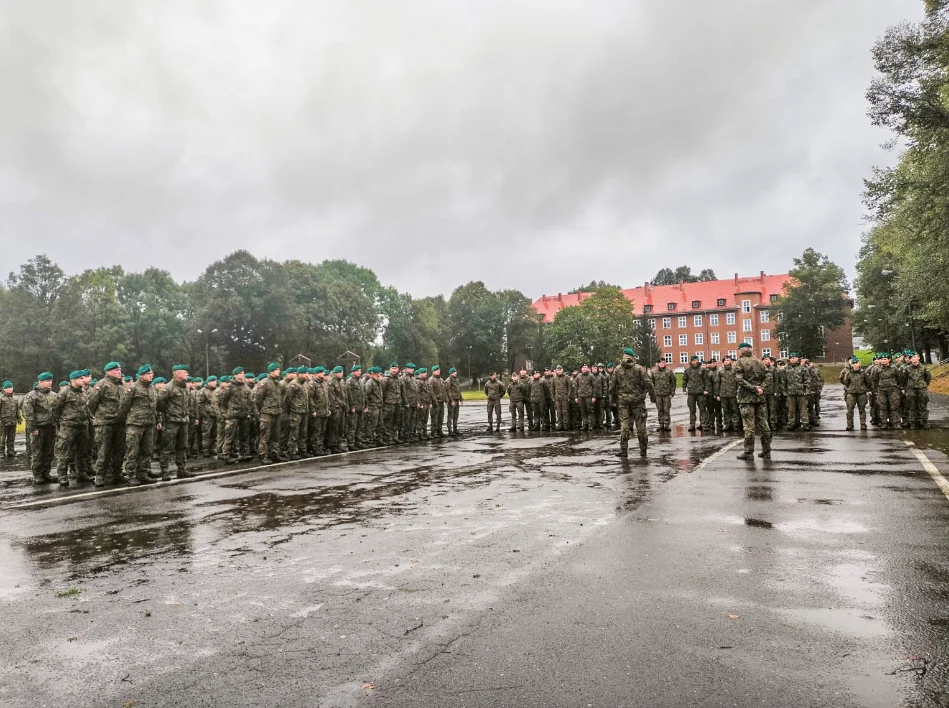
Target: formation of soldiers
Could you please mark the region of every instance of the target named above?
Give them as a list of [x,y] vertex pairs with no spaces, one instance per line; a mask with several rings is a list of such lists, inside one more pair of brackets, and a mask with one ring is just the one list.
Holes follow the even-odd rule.
[[845,390],[847,430],[854,430],[854,409],[858,412],[860,428],[867,429],[866,411],[869,404],[871,424],[885,430],[901,427],[907,429],[929,429],[928,391],[932,378],[930,371],[921,363],[919,354],[911,350],[891,354],[885,351],[875,355],[870,366],[865,371],[857,358],[852,359],[850,365],[840,372],[840,380]]
[[[453,367],[443,379],[438,365],[428,369],[392,363],[387,371],[372,366],[364,374],[357,363],[346,377],[342,366],[281,368],[276,362],[269,365],[266,373],[255,375],[237,367],[225,376],[191,377],[185,364],[172,367],[171,381],[158,377],[147,363],[139,368],[133,382],[115,361],[105,364],[103,379],[94,381],[89,370],[72,371],[54,392],[52,373],[42,372],[31,390],[17,406],[6,454],[12,455],[16,423],[25,419],[27,448],[35,485],[83,486],[91,480],[98,487],[123,483],[133,486],[171,479],[172,458],[179,478],[193,477],[187,461],[202,456],[231,464],[256,458],[265,464],[448,436],[458,436],[458,410],[463,403],[460,383]],[[152,471],[153,451],[158,450],[159,471]],[[6,382],[3,394],[13,400],[12,383]]]

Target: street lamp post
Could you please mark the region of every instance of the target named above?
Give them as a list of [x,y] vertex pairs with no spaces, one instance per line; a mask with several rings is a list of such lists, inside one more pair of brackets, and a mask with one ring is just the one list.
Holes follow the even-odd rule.
[[206,357],[205,378],[210,375],[209,366],[209,334],[218,332],[218,328],[213,328],[210,332],[206,332],[200,329],[196,329],[199,334],[204,334],[205,338],[206,350]]
[[472,382],[471,367],[471,352],[472,346],[468,344],[467,348],[468,358],[468,366],[469,386]]

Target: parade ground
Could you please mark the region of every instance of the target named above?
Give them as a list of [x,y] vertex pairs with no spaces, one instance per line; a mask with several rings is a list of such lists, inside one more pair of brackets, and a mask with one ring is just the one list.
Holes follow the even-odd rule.
[[199,467],[196,478],[138,488],[36,491],[18,459],[0,469],[0,702],[4,708],[202,706],[672,707],[685,706],[949,706],[949,417],[944,399],[932,397],[932,431],[845,431],[840,386],[827,386],[820,428],[775,436],[773,460],[738,461],[739,436],[689,434],[684,396],[674,397],[672,432],[659,434],[651,409],[648,456],[617,459],[618,437],[611,433],[507,433],[486,433],[483,403],[463,408],[461,437],[261,467]]

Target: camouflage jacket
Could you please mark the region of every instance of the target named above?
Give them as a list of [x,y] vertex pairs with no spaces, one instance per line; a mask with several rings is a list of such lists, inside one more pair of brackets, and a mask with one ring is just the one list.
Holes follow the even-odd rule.
[[535,378],[531,378],[528,389],[529,399],[532,403],[543,403],[546,399],[546,387],[542,375]]
[[341,378],[337,378],[335,375],[330,377],[328,385],[328,395],[330,408],[334,414],[348,411],[348,398],[346,393],[345,384]]
[[892,366],[888,366],[880,365],[874,369],[871,379],[873,391],[882,390],[891,390],[900,388],[900,374],[897,369]]
[[20,401],[13,395],[8,395],[4,393],[0,393],[0,425],[5,426],[16,425],[23,420]]
[[841,371],[840,380],[843,385],[845,393],[851,395],[859,395],[866,394],[869,389],[869,383],[867,375],[864,370],[854,370],[850,368]]
[[155,425],[157,421],[157,404],[158,392],[150,383],[140,379],[128,387],[122,398],[120,410],[126,421],[126,425],[143,426]]
[[702,395],[707,389],[706,381],[704,373],[701,368],[690,364],[686,369],[683,375],[682,386],[683,393]]
[[327,383],[325,379],[314,378],[310,382],[309,394],[311,411],[318,417],[329,417],[331,409],[328,394]]
[[722,383],[720,375],[724,368],[720,369],[716,368],[708,368],[705,370],[706,378],[706,389],[709,395],[715,397],[722,396],[721,389]]
[[283,411],[283,396],[281,388],[278,382],[271,376],[267,376],[259,385],[255,386],[253,393],[253,401],[257,411],[262,415],[280,415]]
[[124,415],[121,410],[121,402],[125,393],[126,385],[122,379],[109,376],[106,376],[98,382],[88,395],[88,406],[95,425],[111,425],[124,422]]
[[418,404],[429,406],[434,403],[434,399],[430,380],[426,379],[417,379],[416,381],[418,389]]
[[765,395],[774,395],[776,391],[775,389],[776,385],[775,379],[776,373],[776,369],[772,366],[765,365],[765,375],[763,388],[764,388]]
[[87,425],[90,420],[87,402],[87,393],[81,388],[76,388],[70,385],[57,395],[53,408],[57,420],[60,425],[81,426]]
[[914,390],[927,390],[931,381],[931,373],[925,366],[919,365],[908,365],[904,371],[904,388]]
[[577,397],[594,397],[594,376],[588,372],[586,373],[581,373],[577,378],[576,384],[577,390]]
[[615,394],[620,401],[629,400],[643,400],[648,393],[651,399],[655,397],[655,390],[652,379],[644,367],[635,363],[625,362],[615,369],[611,382],[611,394]]
[[458,402],[463,400],[460,384],[457,376],[449,376],[445,383],[446,397],[449,402]]
[[306,415],[309,411],[309,405],[308,394],[304,384],[295,379],[286,385],[286,407],[288,412],[300,415]]
[[568,376],[555,374],[552,379],[551,388],[553,400],[562,401],[568,399],[570,394],[570,380]]
[[665,397],[675,396],[676,388],[676,374],[668,367],[661,369],[657,367],[652,370],[651,375],[653,382],[656,396]]
[[197,417],[200,419],[209,418],[216,418],[221,414],[218,406],[217,389],[211,389],[206,386],[197,393],[197,402],[198,406]]
[[219,407],[225,419],[245,419],[250,417],[253,406],[252,395],[250,390],[245,383],[235,380],[229,382],[228,386],[221,394],[219,401]]
[[358,412],[363,410],[366,406],[365,397],[365,391],[362,384],[363,384],[362,376],[358,377],[352,376],[347,383],[348,403],[350,408]]
[[373,411],[379,410],[383,405],[383,383],[370,376],[366,382],[365,389],[365,403],[368,408]]
[[440,404],[444,403],[448,400],[447,398],[446,381],[439,376],[432,376],[429,381],[435,403]]
[[158,395],[157,404],[157,409],[162,415],[163,423],[187,423],[191,421],[190,408],[190,393],[185,384],[172,380],[167,383]]
[[489,401],[498,401],[504,397],[506,391],[504,383],[499,378],[493,381],[489,379],[484,386],[484,391]]
[[529,400],[530,390],[529,392],[530,386],[528,382],[519,379],[516,381],[512,381],[508,387],[508,395],[511,403],[524,403]]
[[38,388],[30,391],[23,399],[22,411],[27,425],[35,428],[55,425],[54,404],[56,400],[56,395],[52,390],[44,391]]
[[415,406],[418,402],[418,386],[414,376],[406,373],[400,376],[401,397],[403,405],[410,406]]
[[740,355],[733,365],[737,387],[737,399],[739,404],[746,403],[764,403],[763,390],[761,396],[757,392],[758,387],[763,389],[765,375],[764,366],[760,360],[751,355]]
[[719,382],[718,391],[718,395],[723,398],[730,398],[738,396],[737,370],[737,362],[729,366],[723,366],[718,373]]
[[398,377],[389,375],[383,378],[382,382],[383,396],[384,405],[400,405],[402,396],[401,389],[401,385]]
[[786,386],[786,395],[791,396],[807,395],[811,390],[811,378],[806,369],[799,364],[789,364],[786,368],[784,375]]

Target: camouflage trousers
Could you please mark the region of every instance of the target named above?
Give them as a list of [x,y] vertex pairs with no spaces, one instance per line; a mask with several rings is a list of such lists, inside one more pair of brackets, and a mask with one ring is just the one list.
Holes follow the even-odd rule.
[[511,419],[511,428],[512,430],[516,428],[523,431],[525,428],[525,405],[523,401],[509,402],[509,412]]
[[671,429],[671,413],[672,395],[658,395],[656,399],[657,416],[660,429]]
[[345,411],[334,411],[330,416],[326,418],[326,425],[324,443],[325,447],[332,452],[341,452],[341,440],[340,436],[342,429],[342,419],[345,414]]
[[893,388],[891,389],[882,389],[877,391],[876,396],[879,415],[879,422],[882,427],[895,426],[899,425],[901,416],[900,394],[898,389]]
[[695,394],[689,393],[687,396],[687,405],[689,410],[690,416],[689,428],[702,427],[702,418],[705,407],[705,394]]
[[[488,423],[489,428],[494,427],[500,427],[502,421],[501,404],[500,399],[494,400],[489,399],[486,404],[486,407]],[[496,425],[494,420],[496,416]]]
[[190,457],[196,457],[201,454],[202,444],[202,429],[199,419],[196,418],[189,421],[188,426],[188,452]]
[[578,398],[579,416],[579,427],[583,430],[590,430],[594,425],[594,417],[595,411],[592,397],[583,396]]
[[417,404],[410,404],[401,408],[401,430],[400,439],[404,442],[415,440],[415,424]]
[[2,432],[2,439],[0,439],[0,444],[3,448],[0,452],[5,452],[5,454],[12,457],[14,454],[14,446],[17,426],[15,422],[14,424],[5,425],[0,428],[0,432]]
[[283,447],[284,454],[291,457],[305,457],[307,440],[306,433],[307,413],[291,412],[282,416],[286,421],[286,438]]
[[443,402],[437,402],[432,405],[430,413],[431,423],[431,432],[433,436],[443,436],[442,429],[445,417],[445,410],[446,404]]
[[769,425],[773,432],[781,425],[779,411],[780,400],[777,396],[767,393],[765,397],[768,410]]
[[25,424],[25,451],[28,461],[32,461],[34,432],[35,428],[28,423]]
[[795,395],[789,394],[787,397],[787,422],[789,429],[796,429],[800,424],[804,430],[809,430],[810,424],[808,412],[807,399],[805,395]]
[[358,445],[362,445],[364,440],[365,432],[363,428],[365,420],[363,419],[364,413],[362,409],[355,409],[354,411],[350,411],[348,415],[347,440],[349,449],[352,450]]
[[218,447],[218,416],[205,416],[201,418],[201,438],[203,445],[203,454],[208,457],[216,455]]
[[274,414],[260,413],[260,428],[257,452],[260,458],[279,459],[279,438],[281,418],[280,414]]
[[324,416],[310,415],[307,432],[308,436],[307,447],[308,452],[313,455],[323,455],[327,453],[324,446],[328,416]]
[[620,447],[622,451],[627,450],[629,438],[631,437],[631,428],[634,424],[641,451],[645,451],[647,446],[647,439],[646,426],[647,412],[645,404],[645,398],[625,396],[621,396],[619,400],[620,437]]
[[225,420],[224,427],[223,444],[221,450],[221,456],[226,459],[233,460],[249,456],[249,420],[238,418],[229,418]]
[[456,401],[451,401],[448,403],[447,414],[447,429],[449,434],[457,433],[458,428],[457,428],[460,410],[460,402]]
[[126,429],[125,450],[125,472],[128,479],[143,479],[148,476],[151,466],[151,460],[155,428],[155,425],[128,425]]
[[772,436],[767,417],[767,407],[763,400],[759,403],[743,403],[739,404],[744,434],[744,452],[753,453],[756,433],[761,437],[762,452],[770,452]]
[[860,423],[862,428],[866,428],[866,416],[867,398],[866,394],[845,394],[846,410],[846,427],[851,430],[854,426],[854,408],[858,409]]
[[385,404],[383,415],[384,419],[383,423],[384,437],[385,444],[393,444],[397,442],[399,437],[399,418],[401,407],[399,403],[393,404]]
[[179,478],[187,475],[187,453],[189,429],[194,426],[188,422],[165,422],[162,427],[162,444],[159,463],[163,478],[168,478],[171,459],[173,455]]
[[430,415],[430,404],[420,404],[416,410],[416,435],[420,440],[429,438],[429,430],[428,426]]
[[361,443],[364,447],[374,447],[383,444],[383,432],[381,427],[382,409],[370,407],[363,414],[362,419],[363,433]]
[[121,480],[123,476],[122,472],[126,449],[126,426],[121,424],[95,426],[95,443],[97,452],[94,467],[95,477],[98,482],[112,482],[116,483]]
[[543,401],[532,401],[528,404],[533,414],[530,418],[530,430],[541,430],[544,424],[545,404]]
[[558,399],[554,401],[554,408],[556,415],[556,428],[559,430],[564,430],[568,429],[570,424],[569,401],[565,398],[563,399]]
[[925,427],[929,425],[928,396],[928,390],[924,389],[907,389],[905,394],[907,413],[907,422],[912,427]]
[[723,430],[738,430],[739,426],[739,414],[740,416],[739,406],[735,397],[723,397],[721,399],[721,417]]
[[88,433],[88,426],[84,424],[80,425],[61,424],[56,438],[55,451],[59,481],[64,482],[70,479],[81,481],[87,480],[90,474],[87,458],[84,451],[89,448]]
[[35,433],[32,437],[32,454],[31,467],[34,479],[39,480],[48,480],[50,476],[54,454],[54,450],[56,438],[56,431],[52,425],[35,428]]

